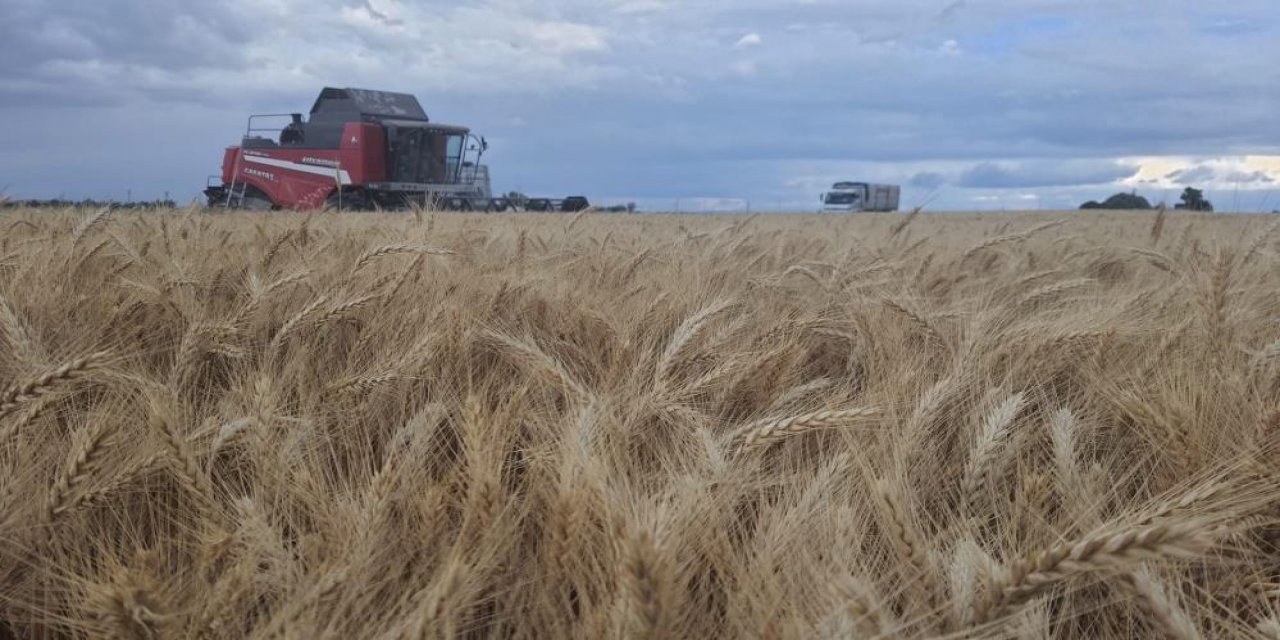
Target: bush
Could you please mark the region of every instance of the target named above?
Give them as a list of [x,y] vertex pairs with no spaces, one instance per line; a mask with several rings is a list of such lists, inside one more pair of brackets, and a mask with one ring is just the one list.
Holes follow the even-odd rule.
[[1149,210],[1153,208],[1148,200],[1133,193],[1117,193],[1101,203],[1094,201],[1090,201],[1083,204],[1080,209],[1085,210],[1092,209],[1115,210]]

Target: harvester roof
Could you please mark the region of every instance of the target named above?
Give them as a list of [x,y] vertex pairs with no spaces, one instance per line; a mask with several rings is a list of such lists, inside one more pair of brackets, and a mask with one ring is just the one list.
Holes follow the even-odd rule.
[[416,98],[409,94],[366,89],[325,87],[320,93],[311,110],[311,120],[349,121],[371,118],[395,118],[403,120],[429,121],[427,115]]

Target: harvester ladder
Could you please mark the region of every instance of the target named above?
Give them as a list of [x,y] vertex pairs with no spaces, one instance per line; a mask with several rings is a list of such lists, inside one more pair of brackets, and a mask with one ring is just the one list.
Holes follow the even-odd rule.
[[[243,150],[237,151],[237,154],[231,180],[226,197],[224,208],[231,208],[233,202],[237,197],[236,187],[240,168],[240,163],[243,156]],[[240,184],[240,190],[238,196],[238,202],[235,203],[237,207],[242,207],[244,199],[248,186],[247,181]]]
[[243,207],[244,199],[249,186],[247,182],[239,182],[239,191],[236,190],[237,183],[233,181],[227,196],[227,209],[234,205],[237,209]]

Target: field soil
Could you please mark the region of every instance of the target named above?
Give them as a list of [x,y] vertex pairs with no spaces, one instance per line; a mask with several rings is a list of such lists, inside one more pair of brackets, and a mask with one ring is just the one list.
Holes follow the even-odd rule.
[[209,213],[195,208],[148,212],[15,210],[0,213],[0,637],[243,638],[1280,638],[1280,296],[1280,220],[1275,216],[1188,215],[1183,212],[756,216]]

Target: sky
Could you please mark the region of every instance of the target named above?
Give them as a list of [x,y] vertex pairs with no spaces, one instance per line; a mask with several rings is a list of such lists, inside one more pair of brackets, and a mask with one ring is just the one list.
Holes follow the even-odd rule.
[[1124,191],[1173,204],[1186,185],[1203,189],[1219,210],[1280,210],[1280,7],[1275,0],[1017,0],[475,0],[464,2],[389,0],[225,0],[215,3],[162,0],[0,0],[0,189],[13,198],[194,199],[219,169],[223,148],[240,140],[248,113],[306,111],[325,85],[414,93],[434,121],[468,126],[486,137],[494,189],[551,197],[585,194],[596,204],[635,202],[646,210],[814,210],[833,181],[854,180],[902,184],[902,206],[935,210],[1062,209]]

